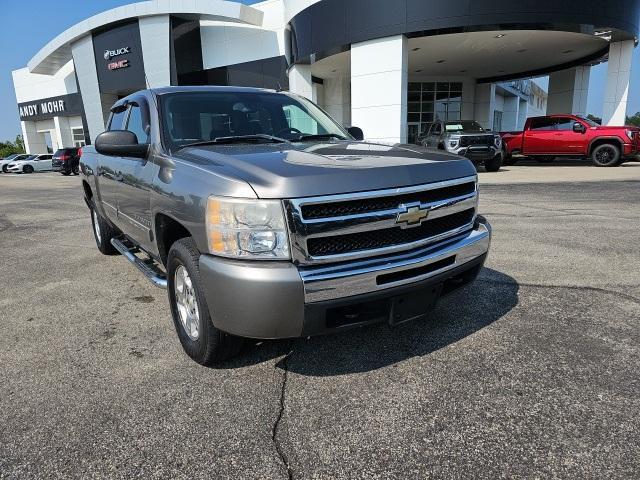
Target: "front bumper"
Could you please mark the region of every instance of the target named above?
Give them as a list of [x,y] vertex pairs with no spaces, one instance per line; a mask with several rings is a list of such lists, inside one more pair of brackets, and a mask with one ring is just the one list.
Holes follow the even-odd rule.
[[640,155],[640,152],[637,145],[635,144],[628,143],[623,145],[623,149],[622,154],[624,158],[631,158],[636,157]]
[[222,331],[239,336],[261,339],[291,338],[323,334],[346,328],[388,320],[392,299],[407,292],[431,289],[439,295],[448,293],[472,281],[484,263],[491,243],[491,226],[483,219],[478,221],[471,232],[416,251],[380,258],[305,269],[288,262],[266,263],[234,261],[208,255],[200,256],[200,271],[206,298],[214,325]]
[[23,169],[23,167],[21,166],[17,166],[13,167],[7,167],[7,172],[10,173],[22,173]]
[[470,146],[466,147],[461,147],[450,150],[450,152],[467,158],[476,164],[486,160],[490,160],[502,154],[502,150],[492,146]]

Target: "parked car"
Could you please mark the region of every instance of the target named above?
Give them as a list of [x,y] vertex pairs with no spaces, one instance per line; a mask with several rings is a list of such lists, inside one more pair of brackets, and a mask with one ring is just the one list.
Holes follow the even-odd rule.
[[474,280],[487,257],[492,228],[478,213],[477,171],[469,160],[437,150],[365,143],[360,128],[344,129],[310,101],[296,95],[249,88],[219,87],[169,87],[139,92],[118,101],[113,107],[107,131],[97,136],[94,146],[84,147],[81,162],[82,183],[98,249],[105,254],[121,253],[157,286],[166,287],[177,336],[188,355],[201,364],[213,364],[236,353],[242,338],[271,339],[311,336],[379,322],[394,325],[425,316],[438,298]]
[[474,121],[438,121],[427,124],[418,138],[419,144],[426,147],[433,147],[463,156],[469,159],[476,165],[484,164],[486,170],[492,172],[498,171],[502,164],[502,140],[500,135],[487,131],[478,123]]
[[640,128],[629,126],[602,126],[585,117],[574,115],[551,115],[528,118],[523,131],[501,133],[503,139],[507,164],[513,164],[521,157],[529,157],[545,163],[551,162],[557,157],[571,157],[590,158],[594,165],[601,167],[617,167],[626,160],[635,158],[640,152]]
[[3,173],[7,173],[7,168],[10,163],[23,160],[29,157],[31,155],[27,154],[13,154],[9,156],[0,161],[0,168]]
[[79,173],[79,165],[81,153],[82,153],[81,148],[71,147],[73,148],[65,148],[57,150],[54,154],[52,165],[54,171],[60,171],[61,174],[67,176],[71,174],[78,175]]
[[32,155],[23,160],[15,161],[7,165],[7,173],[30,173],[46,171],[52,171],[52,154],[40,154],[38,155]]

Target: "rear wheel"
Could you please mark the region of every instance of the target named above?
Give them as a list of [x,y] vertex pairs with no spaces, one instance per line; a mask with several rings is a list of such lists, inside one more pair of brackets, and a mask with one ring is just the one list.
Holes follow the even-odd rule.
[[72,173],[70,171],[62,170],[61,173],[64,176],[68,176]]
[[499,154],[489,160],[485,160],[484,162],[485,170],[488,172],[495,172],[499,171],[501,167],[503,162],[502,156],[503,155]]
[[93,204],[90,209],[94,236],[97,246],[100,252],[105,255],[115,255],[119,253],[111,243],[111,239],[117,236],[117,231],[105,220],[100,215]]
[[29,174],[34,172],[34,170],[33,166],[27,165],[26,164],[23,168],[23,172]]
[[610,144],[601,144],[594,148],[591,157],[594,165],[600,167],[613,167],[621,165],[621,155],[620,148],[614,144]]
[[167,262],[168,296],[175,328],[183,349],[193,360],[202,365],[211,366],[222,362],[236,355],[242,347],[243,339],[225,333],[217,329],[213,324],[202,286],[199,269],[199,260],[200,254],[195,243],[192,238],[184,238],[174,243],[169,252]]
[[79,175],[79,165],[74,165],[72,168],[72,173],[75,175]]

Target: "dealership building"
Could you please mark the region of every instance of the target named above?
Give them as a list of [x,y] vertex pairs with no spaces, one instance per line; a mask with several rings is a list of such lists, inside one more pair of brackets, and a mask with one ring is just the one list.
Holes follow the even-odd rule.
[[[475,119],[487,129],[510,130],[521,128],[527,117],[549,113],[586,113],[591,66],[607,61],[607,76],[603,107],[603,122],[623,125],[627,106],[633,50],[638,43],[640,0],[584,0],[578,3],[554,0],[393,0],[271,0],[251,5],[219,0],[148,0],[109,10],[82,21],[56,36],[29,61],[27,67],[12,72],[25,145],[30,153],[45,153],[48,144],[54,148],[88,144],[104,129],[113,102],[139,89],[176,85],[240,85],[289,90],[312,99],[341,123],[361,127],[367,139],[394,143],[412,141],[425,123],[435,120]],[[528,79],[549,75],[548,93]]]

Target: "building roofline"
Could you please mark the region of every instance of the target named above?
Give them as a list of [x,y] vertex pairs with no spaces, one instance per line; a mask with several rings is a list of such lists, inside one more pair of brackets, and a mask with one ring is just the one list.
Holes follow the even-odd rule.
[[53,75],[65,64],[72,59],[71,44],[96,30],[111,24],[145,17],[161,15],[176,15],[181,17],[242,23],[258,26],[262,25],[264,12],[249,6],[237,2],[218,0],[148,0],[123,6],[100,13],[78,23],[61,33],[41,49],[28,63],[28,68],[31,73]]

